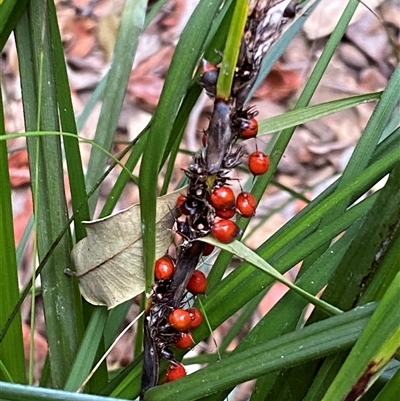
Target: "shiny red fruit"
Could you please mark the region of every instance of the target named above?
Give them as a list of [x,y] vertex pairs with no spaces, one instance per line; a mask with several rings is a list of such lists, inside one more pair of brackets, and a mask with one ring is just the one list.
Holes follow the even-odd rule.
[[211,254],[214,250],[215,249],[214,245],[206,243],[204,248],[203,251],[203,256],[207,256]]
[[192,329],[196,328],[202,323],[203,319],[202,313],[196,308],[194,307],[190,308],[189,307],[188,311],[190,314],[191,320],[191,324],[190,328]]
[[177,348],[182,349],[186,349],[191,347],[194,343],[193,339],[190,333],[180,333],[180,336],[177,341],[176,340],[174,344]]
[[243,120],[241,126],[241,130],[240,135],[241,139],[247,139],[256,137],[258,132],[258,123],[257,121],[254,117],[249,120]]
[[168,382],[176,380],[182,377],[186,376],[186,371],[184,367],[181,363],[175,363],[169,365],[166,372],[166,382]]
[[255,151],[249,156],[248,165],[249,169],[253,175],[259,175],[263,174],[268,170],[270,163],[270,161],[269,156],[264,153],[260,151]]
[[215,222],[211,229],[212,236],[218,240],[223,243],[229,243],[233,241],[240,232],[240,228],[236,224],[236,223],[231,220],[221,220],[216,222]]
[[210,200],[212,206],[217,209],[231,209],[235,207],[235,196],[233,191],[230,187],[226,186],[222,186],[217,188],[211,193]]
[[155,277],[159,280],[166,280],[171,278],[173,274],[175,269],[175,265],[173,261],[168,255],[165,255],[155,261]]
[[181,213],[186,214],[185,211],[184,205],[186,200],[186,196],[182,194],[180,194],[177,199],[176,203],[176,207],[178,208]]
[[235,215],[236,211],[235,206],[234,208],[226,209],[215,209],[215,212],[217,216],[223,219],[229,219],[231,218]]
[[257,204],[257,202],[253,194],[249,192],[242,192],[238,194],[236,201],[236,206],[240,214],[244,217],[251,217],[255,215],[256,208]]
[[177,330],[178,331],[183,331],[181,332],[187,331],[191,328],[191,324],[192,320],[189,311],[179,308],[177,308],[170,313],[169,318],[169,322],[173,328]]
[[202,271],[198,270],[195,270],[189,281],[187,285],[187,290],[193,294],[195,295],[199,294],[203,294],[206,292],[207,284],[207,279],[205,275]]

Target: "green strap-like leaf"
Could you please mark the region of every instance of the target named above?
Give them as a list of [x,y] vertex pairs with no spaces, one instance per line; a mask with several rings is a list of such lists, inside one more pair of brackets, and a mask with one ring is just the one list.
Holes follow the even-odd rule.
[[1,399],[4,401],[19,401],[23,400],[36,401],[105,401],[125,401],[120,398],[103,397],[98,395],[84,394],[63,391],[40,387],[29,386],[0,382]]
[[[121,19],[110,71],[108,76],[102,108],[95,136],[95,141],[105,149],[110,150],[118,122],[119,115],[122,108],[124,97],[134,58],[140,34],[143,27],[147,2],[146,0],[128,0],[125,4]],[[98,149],[93,148],[91,154],[88,166],[86,181],[87,190],[90,190],[101,176],[106,165],[107,159],[103,152],[99,152]],[[97,201],[98,194],[97,190],[89,201],[89,208],[92,215]]]
[[[0,208],[0,269],[1,273],[0,286],[0,328],[5,324],[19,297],[19,293],[16,257],[15,250],[10,178],[8,168],[7,141],[0,141],[0,179],[1,185]],[[20,383],[24,383],[26,379],[22,335],[21,316],[19,313],[13,321],[7,333],[2,341],[0,341],[0,360],[13,380]],[[1,89],[0,92],[0,134],[5,134],[3,107]],[[4,380],[9,375],[5,375],[3,370],[0,370],[0,378]]]
[[227,39],[217,83],[217,97],[228,101],[231,93],[231,88],[237,62],[240,48],[240,45],[247,18],[249,5],[248,4],[248,0],[237,0],[236,3],[234,12]]
[[226,358],[177,381],[150,389],[145,395],[144,401],[165,401],[179,398],[180,401],[190,401],[198,398],[233,386],[272,371],[285,367],[285,368],[350,347],[356,340],[366,325],[375,305],[372,304],[335,316],[302,329],[282,336]]
[[400,348],[400,321],[399,306],[400,284],[400,272],[399,272],[388,289],[345,362],[329,388],[322,401],[339,401],[345,399],[355,399],[364,394],[369,387],[379,376],[383,369],[395,355]]
[[314,105],[285,112],[284,114],[272,117],[259,122],[259,136],[281,130],[298,126],[307,122],[312,121],[337,112],[379,99],[382,93],[382,92],[367,93],[369,94],[358,95],[336,100]]
[[298,287],[288,280],[280,273],[258,255],[253,251],[242,243],[236,240],[228,244],[223,244],[210,237],[206,237],[201,240],[203,241],[215,245],[238,256],[240,258],[250,263],[265,272],[303,297],[329,314],[335,315],[341,313],[341,311],[333,306],[328,304],[316,297],[303,290],[302,288]]

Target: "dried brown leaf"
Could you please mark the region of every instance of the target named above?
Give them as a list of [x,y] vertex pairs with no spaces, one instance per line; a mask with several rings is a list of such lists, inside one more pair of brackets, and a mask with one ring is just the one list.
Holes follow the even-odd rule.
[[[84,298],[89,302],[95,305],[105,305],[110,309],[127,300],[141,293],[145,287],[145,277],[143,269],[141,220],[140,215],[140,205],[136,204],[114,215],[101,219],[85,223],[87,231],[87,237],[77,243],[72,252],[72,258],[76,268],[76,275],[79,279],[79,287]],[[184,188],[159,198],[157,203],[156,218],[156,258],[161,257],[170,245],[172,241],[172,234],[171,229],[174,222],[173,210],[179,193],[184,193]]]

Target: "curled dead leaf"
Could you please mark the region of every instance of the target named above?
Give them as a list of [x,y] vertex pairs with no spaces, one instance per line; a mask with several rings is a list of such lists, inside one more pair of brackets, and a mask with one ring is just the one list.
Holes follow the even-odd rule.
[[[87,231],[87,237],[78,242],[72,251],[72,257],[76,270],[76,275],[79,279],[79,285],[81,293],[88,302],[95,305],[105,305],[110,309],[139,294],[145,289],[145,277],[143,268],[142,247],[142,238],[140,212],[140,204],[135,204],[127,209],[105,218],[85,223]],[[180,193],[186,193],[184,188],[159,198],[157,202],[156,219],[156,258],[161,257],[172,242],[172,234],[171,229],[174,222],[173,210],[176,204],[176,200]]]

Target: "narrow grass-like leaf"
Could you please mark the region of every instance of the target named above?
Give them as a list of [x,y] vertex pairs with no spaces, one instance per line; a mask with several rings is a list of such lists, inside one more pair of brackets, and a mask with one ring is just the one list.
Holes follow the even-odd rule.
[[[351,208],[323,232],[315,232],[277,259],[278,266],[291,266],[321,244],[340,233],[350,225],[350,229],[319,258],[310,269],[303,274],[301,270],[295,284],[312,294],[318,293],[326,284],[337,267],[347,248],[350,240],[358,231],[359,224],[357,224],[359,217],[367,212],[378,196],[374,195]],[[289,291],[284,296],[240,343],[233,352],[240,351],[256,344],[260,344],[266,341],[296,329],[300,318],[308,302],[301,298],[293,291]],[[269,391],[269,387],[277,372],[258,379],[251,400],[259,401],[264,399],[263,395]],[[242,291],[246,291],[245,286]]]
[[243,33],[247,18],[249,5],[247,0],[238,0],[236,3],[235,8],[228,35],[218,78],[216,91],[217,97],[228,101],[231,93],[231,88],[239,53]]
[[394,400],[397,398],[399,389],[400,377],[400,369],[398,369],[393,377],[385,386],[382,390],[374,400],[375,401],[383,401]]
[[105,217],[111,214],[121,195],[128,181],[128,180],[132,179],[132,175],[130,172],[134,169],[138,162],[143,152],[143,150],[146,144],[146,137],[141,137],[134,145],[126,163],[125,163],[123,171],[119,174],[118,178],[111,191],[107,199],[99,216],[100,218]]
[[[361,308],[335,316],[307,327],[296,332],[287,334],[226,358],[175,382],[152,388],[145,394],[144,401],[159,401],[168,400],[179,395],[180,401],[190,401],[251,379],[261,375],[281,368],[295,365],[302,362],[335,352],[339,349],[349,348],[355,342],[367,323],[376,305],[372,304]],[[195,383],[203,383],[196,387]]]
[[[324,298],[346,309],[359,302],[360,287],[368,288],[371,280],[377,272],[381,271],[380,260],[385,254],[390,244],[394,229],[398,230],[398,221],[400,213],[399,205],[400,201],[400,166],[398,162],[385,186],[381,191],[373,207],[369,212],[359,229],[358,235],[352,239],[351,243],[338,268],[331,280],[324,294]],[[318,389],[315,385],[307,399],[320,399],[325,392],[329,383],[336,375],[343,360],[342,355],[326,360],[322,366],[323,376],[319,381],[320,385]],[[323,317],[316,313],[312,317],[313,322]],[[348,271],[348,266],[352,266],[351,275]],[[346,292],[342,291],[343,285],[346,285]],[[376,326],[376,332],[381,331],[380,327]],[[330,380],[326,379],[328,374]]]
[[8,38],[12,31],[15,27],[19,19],[25,10],[28,0],[4,0],[0,2],[0,49],[2,50]]
[[[373,251],[378,239],[386,238],[385,229],[385,223],[378,217],[379,221],[374,221],[373,227],[370,227],[366,224],[358,237],[353,239],[353,243],[348,254],[344,257],[340,267],[332,279],[330,284],[324,294],[324,299],[344,309],[352,307],[359,297],[360,288],[366,288],[369,280],[374,276],[371,270],[371,264],[367,262],[368,258],[373,263]],[[398,67],[381,97],[369,122],[353,154],[351,161],[347,167],[340,181],[342,188],[351,186],[354,178],[366,165],[371,158],[374,151],[399,97],[397,89],[400,75]],[[327,388],[336,375],[346,355],[339,355],[327,359],[320,369],[320,373],[313,381],[319,384],[312,387],[305,399],[308,401],[321,399],[321,394],[325,393]],[[349,203],[349,199],[344,199],[333,208],[331,213],[325,217],[320,229],[332,219],[337,217]],[[303,264],[303,269],[307,269],[328,245],[325,246],[309,257]],[[293,377],[297,375],[302,376],[306,370],[299,367],[293,372]],[[308,374],[304,376],[303,385],[308,386],[312,379]],[[347,273],[343,276],[349,265],[353,266],[351,278]],[[317,320],[320,315],[316,313],[312,321]],[[390,211],[395,213],[393,206],[389,206]],[[372,228],[381,223],[380,229]],[[347,10],[353,5],[350,1]],[[317,369],[317,365],[308,369]],[[286,376],[281,380],[290,380]],[[369,222],[373,221],[371,210],[371,218]],[[361,251],[364,247],[366,252]],[[347,289],[343,293],[343,288]]]
[[82,384],[85,379],[88,375],[93,365],[97,350],[103,337],[103,332],[107,319],[108,313],[105,307],[96,307],[92,316],[90,322],[86,329],[84,338],[80,345],[80,348],[70,371],[70,374],[64,387],[65,391],[76,391]]
[[108,72],[102,78],[88,100],[82,112],[78,116],[76,121],[77,131],[81,131],[83,127],[90,115],[96,105],[100,100],[103,96],[107,86]]
[[[0,288],[0,328],[5,324],[13,308],[19,297],[18,277],[17,274],[18,271],[15,250],[12,207],[11,200],[11,188],[8,167],[8,163],[7,142],[4,140],[0,142],[0,179],[2,190],[0,200],[0,269],[1,273]],[[0,369],[0,377],[3,381],[10,375],[14,382],[22,383],[26,383],[24,352],[22,338],[22,328],[21,315],[19,314],[11,324],[7,334],[0,343],[0,359],[8,372],[8,375],[4,375],[4,371]],[[0,92],[0,134],[5,134],[4,118],[1,91]]]
[[32,213],[27,223],[17,248],[16,251],[17,266],[20,267],[22,261],[26,250],[28,245],[29,240],[31,237],[33,230],[34,219]]
[[212,24],[209,33],[208,37],[205,43],[205,48],[204,57],[206,60],[212,62],[215,66],[221,62],[223,50],[224,48],[231,23],[235,7],[235,2],[232,0],[228,0],[224,2],[224,3],[222,8],[217,15]]
[[[342,305],[343,308],[350,308],[357,300],[359,296],[359,286],[362,283],[367,288],[371,278],[379,267],[379,259],[377,255],[383,256],[385,253],[392,237],[394,228],[398,225],[398,221],[400,213],[400,162],[397,162],[396,167],[392,172],[385,186],[380,192],[377,200],[372,208],[369,212],[359,231],[358,236],[353,240],[348,252],[342,262],[339,270],[333,278],[324,295],[324,298],[332,300],[336,305]],[[347,283],[345,295],[340,290],[344,284]],[[346,266],[353,266],[351,275],[348,273]],[[365,277],[370,277],[369,281]],[[357,273],[356,277],[353,276]]]
[[236,240],[228,244],[223,244],[216,240],[210,237],[205,237],[201,239],[203,241],[219,247],[235,255],[253,265],[263,271],[295,292],[327,313],[333,315],[341,313],[340,310],[324,302],[295,285],[287,279],[269,264],[258,255],[239,241]]
[[19,401],[23,400],[36,401],[125,401],[120,398],[104,397],[98,395],[84,394],[80,394],[40,387],[26,386],[1,382],[0,385],[2,400],[5,401]]
[[332,384],[329,388],[322,401],[337,401],[345,399],[355,399],[363,395],[368,388],[379,375],[400,348],[400,315],[398,312],[398,306],[400,283],[400,273],[398,273],[393,282],[387,291],[349,355]]
[[[83,127],[98,101],[103,98],[104,93],[106,89],[109,72],[109,70],[101,79],[97,86],[87,101],[83,110],[78,117],[76,123],[79,132]],[[154,4],[149,12],[146,16],[143,26],[143,30],[146,28],[157,13],[163,6],[168,0],[160,0],[155,4]]]
[[[95,141],[105,149],[110,150],[114,136],[123,102],[125,92],[138,42],[139,36],[143,27],[147,1],[145,0],[128,0],[125,4],[116,41],[111,69],[108,76],[102,108],[95,136]],[[93,147],[89,161],[86,179],[86,186],[89,190],[94,185],[101,175],[106,165],[107,159],[103,154]],[[97,202],[98,192],[96,191],[89,201],[89,208],[92,215]]]
[[[61,37],[57,21],[57,17],[54,3],[49,2],[49,15],[52,46],[54,50],[53,55],[53,64],[57,78],[55,81],[57,98],[61,127],[62,131],[77,134],[74,111],[73,109],[68,78],[66,68]],[[81,221],[90,219],[82,164],[78,138],[69,137],[63,137],[69,182],[71,193],[71,199],[74,217],[75,239],[77,242],[87,234]]]
[[227,334],[223,338],[219,347],[219,352],[226,351],[228,347],[231,343],[244,327],[246,322],[250,319],[253,314],[266,294],[266,291],[262,291],[256,296],[248,303],[243,311],[238,318],[234,323]]
[[298,126],[307,122],[341,111],[369,102],[380,99],[382,92],[375,92],[366,94],[353,96],[302,108],[298,108],[292,111],[288,111],[283,114],[269,118],[259,122],[259,132],[258,136],[277,131]]
[[[54,73],[51,57],[53,50],[50,43],[49,23],[46,5],[37,1],[29,4],[29,12],[24,14],[19,23],[16,32],[17,46],[21,76],[25,122],[27,129],[35,130],[39,127],[43,129],[58,130],[58,114],[55,93]],[[65,268],[69,267],[70,238],[67,233],[61,239],[58,245],[53,250],[46,267],[42,272],[42,283],[44,304],[46,312],[47,338],[49,343],[53,385],[60,388],[65,381],[68,367],[72,364],[78,346],[76,310],[76,288],[73,283],[64,273]],[[68,223],[65,199],[60,138],[55,136],[48,137],[28,138],[28,148],[33,190],[35,202],[38,251],[40,260],[48,252],[57,236]]]
[[394,279],[397,273],[400,269],[398,253],[400,248],[400,227],[399,225],[395,228],[389,244],[385,240],[383,245],[388,247],[387,249],[381,248],[386,251],[382,253],[380,258],[379,269],[375,272],[374,276],[365,292],[362,295],[359,303],[362,304],[381,299]]
[[176,157],[179,150],[180,146],[190,114],[197,101],[201,91],[200,86],[192,87],[188,92],[182,103],[182,106],[176,118],[173,129],[174,135],[170,137],[162,163],[163,165],[168,154],[169,154],[167,169],[164,178],[164,182],[160,192],[160,196],[166,194],[175,166]]

